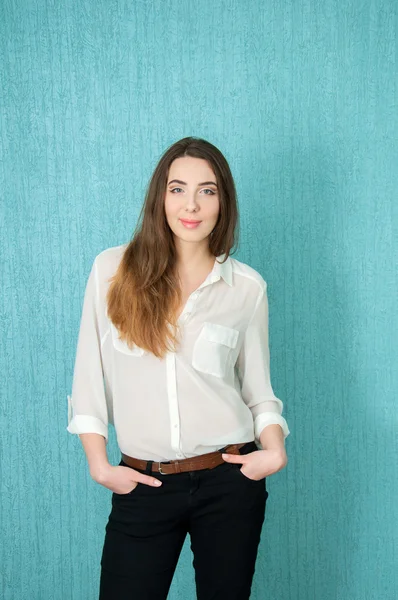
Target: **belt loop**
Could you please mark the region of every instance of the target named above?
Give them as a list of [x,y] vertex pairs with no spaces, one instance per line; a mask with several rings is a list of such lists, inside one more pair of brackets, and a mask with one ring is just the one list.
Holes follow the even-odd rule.
[[145,472],[146,474],[151,475],[152,473],[152,465],[154,461],[152,460],[148,460],[146,465]]

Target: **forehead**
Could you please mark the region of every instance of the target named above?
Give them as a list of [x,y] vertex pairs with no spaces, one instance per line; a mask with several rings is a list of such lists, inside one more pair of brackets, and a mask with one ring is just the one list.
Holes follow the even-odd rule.
[[204,159],[186,156],[187,157],[180,157],[176,159],[171,163],[169,171],[168,180],[174,179],[174,178],[183,180],[188,182],[204,181],[212,178],[216,182],[215,174],[209,163]]

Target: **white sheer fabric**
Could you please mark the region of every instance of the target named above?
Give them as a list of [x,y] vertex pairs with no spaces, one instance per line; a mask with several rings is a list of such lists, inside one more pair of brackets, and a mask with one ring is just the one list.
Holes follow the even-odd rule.
[[136,346],[130,348],[118,337],[118,331],[107,315],[105,298],[109,279],[114,273],[127,244],[103,250],[95,257],[86,285],[76,352],[71,395],[68,395],[68,431],[73,434],[92,432],[100,434],[108,441],[108,425],[114,425],[120,451],[130,456],[158,461],[190,457],[213,451],[230,443],[246,442],[254,439],[260,449],[259,434],[269,424],[280,424],[285,438],[290,432],[283,414],[283,403],[273,392],[270,377],[270,358],[268,340],[268,313],[267,284],[260,274],[250,266],[231,257],[222,265],[216,259],[213,269],[206,279],[190,296],[179,319],[182,329],[182,343],[177,353],[169,352],[162,360]]

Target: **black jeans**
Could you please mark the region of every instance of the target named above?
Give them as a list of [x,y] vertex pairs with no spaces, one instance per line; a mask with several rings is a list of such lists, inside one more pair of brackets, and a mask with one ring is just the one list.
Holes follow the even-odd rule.
[[[189,532],[193,555],[197,600],[249,600],[267,499],[266,478],[253,481],[240,472],[241,464],[224,463],[214,468],[167,475],[153,471],[152,475],[163,481],[160,488],[139,483],[129,494],[112,494],[112,507],[107,524],[101,560],[101,572],[99,600],[166,600],[184,540]],[[253,441],[240,448],[240,454],[246,454],[258,449]]]

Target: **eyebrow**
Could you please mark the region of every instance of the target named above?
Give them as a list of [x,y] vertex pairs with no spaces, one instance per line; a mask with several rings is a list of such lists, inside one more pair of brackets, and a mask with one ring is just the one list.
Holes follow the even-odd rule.
[[[197,184],[200,186],[205,185],[213,185],[216,187],[218,187],[216,183],[212,181],[208,181]],[[187,183],[181,180],[176,179],[172,179],[168,184],[169,185],[174,182],[177,183],[184,185],[187,185]]]

